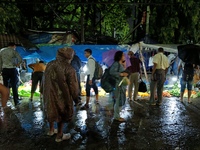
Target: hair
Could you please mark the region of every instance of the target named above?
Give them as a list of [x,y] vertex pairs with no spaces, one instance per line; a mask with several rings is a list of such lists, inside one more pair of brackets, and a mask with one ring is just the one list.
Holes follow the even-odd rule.
[[128,55],[133,56],[134,54],[131,50],[130,52],[129,50]]
[[123,55],[123,51],[118,51],[115,53],[114,60],[115,61],[120,61]]
[[13,42],[10,42],[9,41],[8,46],[14,46],[17,45]]
[[39,63],[44,63],[44,61],[40,60]]
[[164,50],[161,46],[159,49],[158,47],[158,52],[164,52]]
[[92,50],[90,49],[85,49],[85,52],[87,52],[91,54],[92,56]]

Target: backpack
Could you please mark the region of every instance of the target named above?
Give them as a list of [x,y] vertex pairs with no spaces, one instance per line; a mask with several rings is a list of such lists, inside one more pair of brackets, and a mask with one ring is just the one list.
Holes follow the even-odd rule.
[[186,81],[192,81],[193,80],[194,72],[193,64],[189,63],[185,63],[183,73],[182,77],[183,75],[183,80]]
[[[116,78],[115,77],[110,75],[110,69],[112,67],[110,67],[106,69],[105,69],[104,73],[101,79],[101,86],[104,90],[106,93],[110,93],[110,92],[114,91],[114,89],[116,85]],[[119,71],[120,66],[119,64],[118,69]]]
[[101,65],[96,61],[92,58],[89,59],[93,59],[95,61],[95,65],[94,78],[98,80],[101,79],[101,78],[103,74],[103,69]]

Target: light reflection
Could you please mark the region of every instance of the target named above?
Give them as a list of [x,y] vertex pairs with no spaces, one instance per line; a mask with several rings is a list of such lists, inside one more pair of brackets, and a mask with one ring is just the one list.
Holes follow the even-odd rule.
[[42,122],[43,120],[43,112],[40,110],[33,113],[34,118],[34,122]]
[[82,127],[82,126],[86,125],[87,113],[87,111],[79,111],[77,114],[77,119],[76,124],[78,127]]

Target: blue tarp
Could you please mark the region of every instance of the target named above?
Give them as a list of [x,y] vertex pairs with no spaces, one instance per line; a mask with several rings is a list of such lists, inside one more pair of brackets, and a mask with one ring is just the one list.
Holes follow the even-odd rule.
[[[17,47],[17,51],[19,52],[23,59],[31,59],[38,58],[43,61],[48,62],[55,59],[56,55],[58,49],[63,47],[67,45],[49,45],[47,46],[39,46],[39,50],[37,51],[27,51],[22,47]],[[128,51],[127,50],[125,47],[117,45],[73,45],[71,46],[75,51],[78,56],[79,56],[82,61],[86,61],[87,60],[84,55],[84,50],[88,48],[89,48],[92,50],[93,54],[92,54],[97,61],[100,62],[102,61],[102,53],[112,49],[120,50],[124,51]]]

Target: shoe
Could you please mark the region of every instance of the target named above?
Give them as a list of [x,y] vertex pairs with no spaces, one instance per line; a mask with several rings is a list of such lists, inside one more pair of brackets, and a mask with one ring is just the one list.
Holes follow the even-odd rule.
[[57,128],[56,130],[55,128],[53,132],[49,131],[47,133],[48,136],[53,136],[53,135],[58,133]]
[[19,100],[15,105],[15,106],[19,106],[21,103]]
[[114,119],[114,121],[121,122],[126,122],[126,120],[125,119],[120,117],[119,119]]
[[132,101],[134,101],[130,98],[126,99],[131,102]]
[[71,138],[71,134],[69,133],[65,134],[64,135],[63,133],[62,138],[56,138],[55,141],[58,142],[62,142],[63,140],[67,140]]
[[191,104],[193,102],[189,101],[188,100],[188,104]]
[[86,104],[80,108],[82,109],[80,110],[87,110],[89,107],[89,105],[86,105]]

